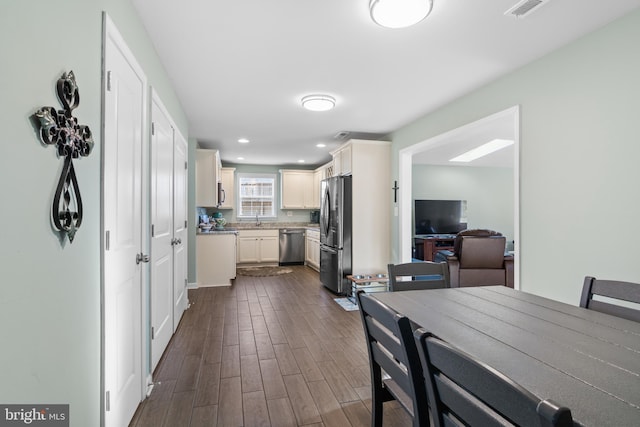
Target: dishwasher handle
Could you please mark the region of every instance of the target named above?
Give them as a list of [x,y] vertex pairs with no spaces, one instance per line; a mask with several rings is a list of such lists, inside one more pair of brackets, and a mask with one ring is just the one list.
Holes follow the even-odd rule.
[[294,234],[305,234],[305,231],[303,230],[293,230],[281,229],[280,232],[280,234],[285,234],[289,235]]

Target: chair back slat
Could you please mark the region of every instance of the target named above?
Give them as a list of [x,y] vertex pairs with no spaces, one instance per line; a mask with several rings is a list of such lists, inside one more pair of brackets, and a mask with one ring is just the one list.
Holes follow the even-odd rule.
[[512,426],[513,424],[479,400],[452,381],[446,377],[437,375],[434,379],[437,387],[443,410],[443,419],[447,419],[454,423],[459,425],[464,423],[486,427]]
[[449,287],[449,282],[448,267],[446,262],[438,263],[424,261],[426,262],[416,262],[400,264],[388,264],[388,268],[389,286],[391,291],[419,290],[444,288]]
[[[593,277],[587,276],[584,281],[580,304],[581,307],[590,309],[634,321],[640,322],[640,305],[635,308],[623,305],[626,303],[640,304],[640,284],[636,283],[611,280],[600,280]],[[609,298],[607,301],[596,299],[593,296]],[[622,301],[620,305],[615,304],[616,300]]]
[[593,310],[634,321],[640,322],[640,311],[634,309],[596,300],[592,300],[590,303],[588,308]]
[[436,427],[458,422],[462,425],[539,427],[544,426],[573,426],[569,409],[552,404],[543,412],[539,411],[540,399],[524,388],[493,368],[432,335],[423,329],[418,329],[414,334],[423,367],[430,406],[435,413],[433,419]]

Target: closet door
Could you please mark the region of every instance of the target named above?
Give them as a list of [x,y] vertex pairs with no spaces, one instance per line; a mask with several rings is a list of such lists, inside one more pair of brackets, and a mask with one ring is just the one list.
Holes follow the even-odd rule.
[[151,371],[155,368],[174,331],[173,306],[173,242],[173,175],[174,161],[173,157],[174,131],[169,118],[155,92],[152,97],[151,158],[151,266],[150,279]]
[[188,209],[188,179],[187,175],[188,157],[188,145],[186,140],[177,129],[174,133],[174,163],[173,186],[174,192],[173,203],[173,234],[174,238],[173,255],[173,266],[174,276],[173,280],[174,292],[173,309],[174,323],[173,328],[175,332],[183,313],[188,305],[187,286],[187,253],[188,247],[187,243]]
[[142,315],[143,285],[146,281],[147,264],[139,262],[139,257],[149,250],[142,237],[148,226],[143,201],[147,195],[143,186],[145,146],[147,147],[146,128],[147,82],[144,73],[109,17],[104,13],[104,117],[103,178],[103,225],[104,229],[102,251],[104,265],[103,290],[104,317],[103,321],[104,391],[102,408],[105,427],[118,427],[128,425],[143,397]]

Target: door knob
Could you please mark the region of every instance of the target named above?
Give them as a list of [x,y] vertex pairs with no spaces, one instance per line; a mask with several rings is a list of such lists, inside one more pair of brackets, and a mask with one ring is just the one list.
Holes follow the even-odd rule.
[[147,263],[151,260],[150,259],[149,255],[146,255],[142,253],[138,253],[137,255],[136,253],[136,264],[140,264],[141,262],[146,263]]

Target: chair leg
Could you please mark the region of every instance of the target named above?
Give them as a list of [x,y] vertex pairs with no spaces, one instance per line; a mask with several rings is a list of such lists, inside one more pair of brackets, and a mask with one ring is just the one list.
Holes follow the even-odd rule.
[[371,427],[383,427],[383,401],[384,403],[383,394],[384,394],[382,388],[380,388],[373,386],[371,400],[372,398],[372,418]]

